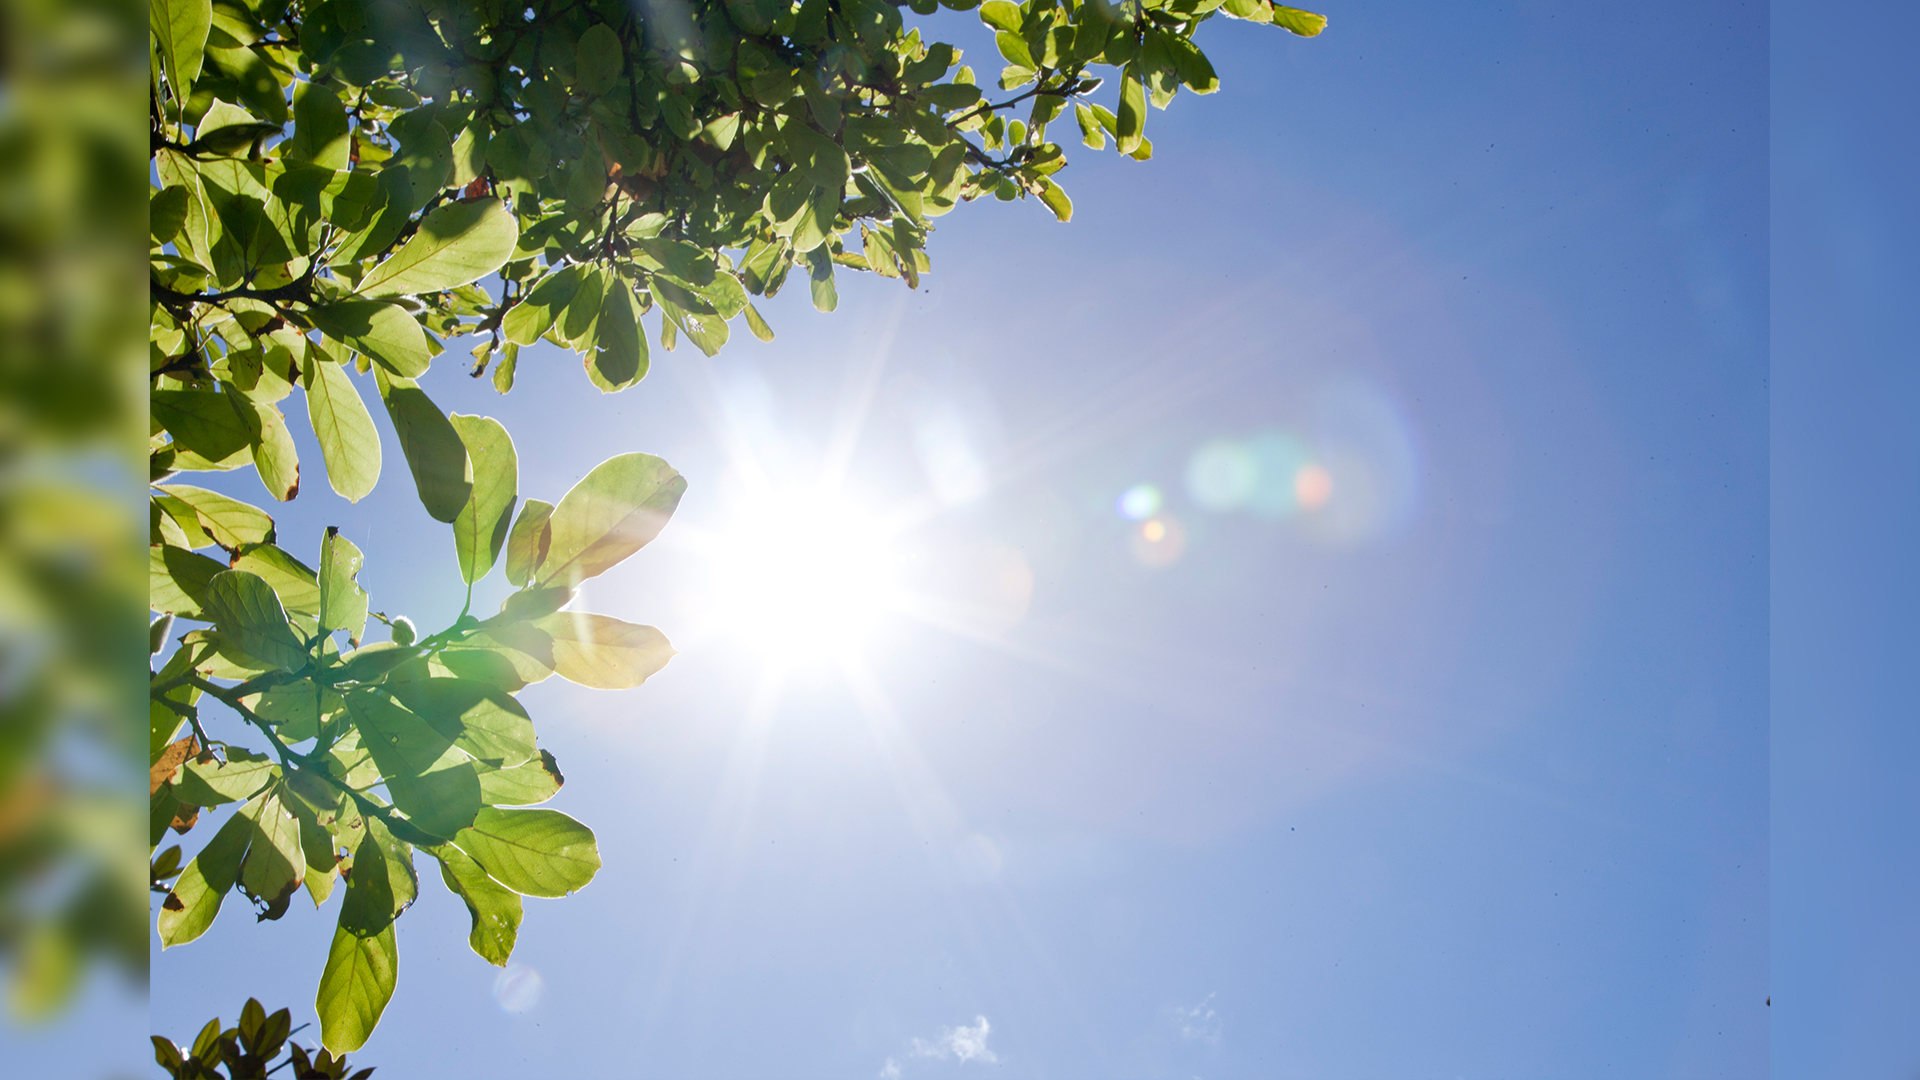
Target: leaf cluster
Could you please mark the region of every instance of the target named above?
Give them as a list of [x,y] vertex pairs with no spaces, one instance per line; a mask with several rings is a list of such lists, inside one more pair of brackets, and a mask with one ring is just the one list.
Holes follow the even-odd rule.
[[[977,9],[1006,65],[986,88],[951,44],[926,41],[888,0],[704,0],[636,6],[621,0],[150,0],[150,604],[152,609],[150,875],[164,948],[199,938],[237,890],[263,919],[280,919],[302,887],[316,906],[344,893],[317,998],[324,1045],[337,1054],[363,1046],[392,995],[398,963],[394,924],[417,897],[420,852],[471,911],[471,947],[496,965],[512,954],[525,896],[560,897],[589,883],[600,863],[592,831],[544,804],[563,781],[515,693],[552,675],[607,690],[640,685],[673,655],[658,629],[565,608],[579,586],[650,543],[674,511],[686,484],[663,460],[635,452],[604,461],[555,503],[520,497],[515,444],[495,419],[444,413],[419,382],[452,336],[481,335],[470,372],[511,390],[520,349],[543,339],[578,354],[593,385],[614,393],[648,373],[651,343],[718,353],[738,317],[763,341],[773,337],[752,298],[774,296],[798,268],[819,310],[835,308],[837,267],[919,284],[934,219],[968,200],[1036,198],[1062,222],[1071,217],[1058,120],[1072,108],[1082,144],[1145,160],[1147,106],[1165,108],[1180,88],[1210,94],[1219,82],[1193,34],[1217,13],[1313,36],[1325,20],[1263,0],[908,0],[912,13]],[[370,381],[426,513],[452,528],[458,573],[469,589],[498,566],[517,590],[486,619],[464,609],[451,625],[423,637],[407,618],[373,611],[358,578],[364,555],[335,529],[321,538],[313,566],[281,541],[267,510],[181,479],[181,473],[252,468],[274,501],[298,496],[302,470],[284,406],[299,391],[333,491],[357,502],[383,473],[380,432],[362,394]],[[262,750],[209,738],[200,711],[212,701],[239,717]],[[208,810],[226,814],[195,855],[161,843],[199,825]],[[368,619],[388,624],[391,641],[364,643]],[[167,650],[175,618],[202,623]]]
[[[185,1052],[166,1036],[152,1036],[155,1060],[174,1080],[263,1080],[286,1068],[291,1080],[364,1080],[376,1071],[372,1066],[350,1072],[347,1060],[325,1049],[314,1052],[288,1041],[293,1032],[290,1010],[282,1008],[269,1016],[256,998],[247,1000],[236,1026],[223,1029],[218,1018],[208,1021]],[[287,1058],[275,1061],[284,1048]]]

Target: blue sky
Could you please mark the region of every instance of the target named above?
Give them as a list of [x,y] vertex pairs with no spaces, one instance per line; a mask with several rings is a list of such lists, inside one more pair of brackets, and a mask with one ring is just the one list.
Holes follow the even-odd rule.
[[[525,698],[569,781],[555,804],[596,827],[608,866],[580,896],[530,905],[510,979],[467,951],[465,911],[433,884],[400,926],[401,987],[364,1059],[392,1075],[1214,1077],[1760,1076],[1768,1067],[1768,56],[1764,8],[1486,5],[1331,8],[1328,34],[1310,42],[1224,20],[1202,34],[1224,88],[1150,117],[1151,164],[1080,152],[1063,178],[1078,208],[1068,227],[1034,204],[968,206],[940,221],[924,292],[842,276],[840,311],[821,317],[795,289],[764,308],[779,341],[739,340],[717,359],[657,352],[647,381],[608,401],[558,352],[522,356],[520,387],[502,400],[447,358],[423,383],[444,408],[499,416],[520,446],[522,494],[553,499],[602,457],[639,448],[666,456],[691,482],[679,516],[660,541],[589,593],[591,607],[663,627],[682,652],[648,687],[616,695],[545,683]],[[893,540],[918,616],[884,615],[853,660],[818,659],[774,676],[766,646],[718,624],[712,548],[756,462],[778,487],[808,484],[841,461],[848,504],[903,527]],[[184,1034],[251,995],[308,1010],[334,915],[296,911],[260,927],[233,910],[200,942],[153,958],[153,1029]],[[460,608],[448,530],[426,519],[389,444],[387,484],[356,508],[315,482],[281,516],[281,540],[301,551],[335,523],[366,550],[375,606],[440,627]],[[986,37],[956,18],[952,32],[979,59]]]

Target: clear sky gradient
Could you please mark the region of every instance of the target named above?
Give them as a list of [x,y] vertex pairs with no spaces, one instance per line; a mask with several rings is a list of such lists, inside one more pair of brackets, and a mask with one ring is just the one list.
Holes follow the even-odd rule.
[[[645,383],[605,400],[558,350],[525,353],[509,398],[463,376],[456,346],[423,382],[443,408],[498,416],[518,439],[522,495],[553,499],[602,457],[636,448],[664,455],[690,479],[679,516],[656,545],[588,589],[588,607],[663,627],[682,653],[645,688],[616,695],[545,683],[523,696],[569,780],[555,804],[596,828],[607,867],[579,896],[529,903],[514,970],[503,976],[467,950],[465,910],[430,877],[400,929],[400,989],[363,1058],[387,1076],[527,1077],[1761,1077],[1769,1056],[1768,32],[1763,5],[1337,4],[1317,41],[1219,19],[1202,33],[1223,89],[1150,116],[1151,163],[1073,151],[1071,226],[1034,203],[970,205],[939,221],[923,291],[843,273],[839,312],[816,315],[797,285],[763,308],[779,340],[737,339],[718,359],[657,350]],[[915,610],[884,617],[856,658],[774,666],[765,643],[726,628],[713,549],[754,470],[789,487],[835,472],[849,504],[890,523]],[[255,925],[238,899],[200,942],[153,956],[153,1029],[183,1036],[252,995],[308,1014],[335,911]],[[309,557],[329,523],[363,546],[375,607],[442,627],[461,605],[448,528],[425,517],[390,441],[385,484],[352,508],[312,477],[279,520],[282,543]],[[987,36],[958,15],[935,23],[991,71]]]

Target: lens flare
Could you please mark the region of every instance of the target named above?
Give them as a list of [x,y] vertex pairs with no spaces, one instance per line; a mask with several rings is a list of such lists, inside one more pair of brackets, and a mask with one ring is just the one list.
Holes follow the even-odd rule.
[[1295,475],[1293,484],[1294,492],[1300,506],[1309,511],[1317,509],[1326,503],[1333,493],[1333,480],[1326,468],[1316,463],[1310,463],[1301,467]]
[[1162,503],[1162,496],[1158,488],[1150,484],[1138,484],[1126,490],[1117,501],[1117,509],[1120,516],[1129,520],[1140,520],[1151,517],[1160,510]]
[[857,648],[881,617],[898,606],[897,559],[886,526],[834,492],[804,490],[760,491],[742,500],[731,524],[716,541],[720,615],[725,628],[783,658],[821,657]]
[[1155,569],[1171,566],[1183,556],[1186,543],[1186,531],[1178,520],[1169,515],[1161,515],[1147,519],[1132,534],[1130,546],[1135,558],[1145,565]]

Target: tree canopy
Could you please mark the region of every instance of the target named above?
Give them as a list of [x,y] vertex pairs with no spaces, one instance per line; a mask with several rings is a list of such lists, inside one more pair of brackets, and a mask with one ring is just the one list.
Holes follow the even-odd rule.
[[[450,338],[477,336],[469,372],[511,390],[520,349],[544,340],[578,354],[593,385],[616,393],[646,376],[654,346],[718,353],[738,318],[762,341],[774,335],[752,301],[776,294],[798,269],[818,310],[834,309],[839,268],[919,283],[935,219],[969,200],[1035,200],[1062,222],[1073,210],[1059,177],[1070,141],[1146,160],[1148,109],[1219,85],[1194,32],[1216,14],[1316,35],[1325,19],[1263,0],[942,0],[941,7],[973,11],[994,35],[1000,70],[981,76],[884,0],[535,0],[531,3],[343,0],[151,0],[150,562],[151,648],[151,874],[163,947],[199,938],[237,889],[264,919],[280,919],[303,887],[316,907],[344,892],[316,1000],[325,1048],[337,1055],[363,1046],[395,990],[397,922],[419,892],[419,852],[472,913],[471,948],[495,965],[512,955],[524,896],[561,897],[590,883],[601,862],[592,830],[544,804],[564,781],[515,693],[552,675],[608,690],[640,685],[673,655],[660,630],[567,607],[579,586],[640,550],[664,528],[687,485],[668,463],[639,451],[608,459],[552,502],[522,495],[513,438],[492,418],[444,413],[419,384]],[[357,580],[365,555],[339,533],[283,539],[266,509],[181,479],[182,472],[252,469],[275,502],[297,497],[303,476],[283,404],[299,391],[333,491],[357,502],[383,474],[380,434],[362,392],[372,382],[426,514],[451,526],[455,570],[469,589],[497,567],[518,590],[486,618],[468,611],[431,634],[377,610]],[[163,841],[222,805],[233,809],[190,858]],[[199,712],[211,700],[240,717],[248,744],[211,738]],[[175,617],[203,624],[170,641]],[[369,622],[387,625],[389,641],[367,641]],[[913,15],[934,15],[934,0],[910,0]]]

